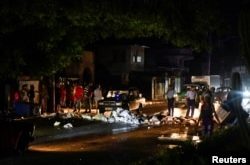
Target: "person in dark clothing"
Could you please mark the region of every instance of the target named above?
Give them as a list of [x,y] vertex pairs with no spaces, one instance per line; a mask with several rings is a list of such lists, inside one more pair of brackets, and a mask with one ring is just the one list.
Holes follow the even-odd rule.
[[202,123],[202,133],[204,137],[210,136],[212,134],[214,126],[213,118],[214,116],[219,124],[220,122],[220,121],[215,111],[215,109],[213,103],[211,101],[211,97],[209,95],[205,95],[207,96],[204,96],[203,105],[202,103],[200,115],[197,123],[198,126],[201,121]]
[[93,90],[92,92],[92,87],[91,85],[93,84],[89,84],[85,86],[84,89],[84,97],[85,111],[85,112],[89,113],[88,112],[90,113],[91,112],[92,100]]
[[170,116],[174,116],[174,105],[175,97],[174,99],[175,92],[174,88],[171,86],[170,85],[166,93],[167,100],[168,110],[168,115]]
[[34,85],[30,85],[30,88],[28,92],[29,102],[32,104],[34,104],[35,93],[34,89]]
[[242,83],[241,79],[240,74],[239,72],[234,72],[232,75],[231,81],[232,85],[231,83],[232,90],[228,94],[226,102],[227,102],[229,108],[230,114],[227,120],[229,121],[226,121],[233,124],[231,125],[239,125],[241,135],[246,144],[246,145],[250,145],[249,134],[249,127],[247,121],[249,114],[243,109],[242,104],[243,97],[242,90]]
[[28,94],[30,106],[30,113],[33,114],[34,106],[34,100],[35,96],[34,85],[30,85],[30,90],[29,88]]
[[41,96],[41,113],[46,113],[48,108],[48,102],[49,94],[47,93],[49,93],[47,88],[45,84],[42,84],[41,89],[40,98]]

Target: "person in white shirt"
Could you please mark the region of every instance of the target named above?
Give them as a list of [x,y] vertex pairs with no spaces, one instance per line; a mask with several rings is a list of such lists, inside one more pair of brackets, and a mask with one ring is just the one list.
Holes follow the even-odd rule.
[[174,98],[175,92],[172,86],[169,86],[167,92],[166,93],[167,99],[168,111],[168,115],[173,116],[174,116],[174,101],[175,99]]
[[[197,95],[195,90],[196,89],[192,88],[188,90],[186,94],[187,102],[187,110],[186,115],[187,119],[189,117],[193,117],[194,113],[195,105],[195,100]],[[190,114],[191,111],[191,116]]]
[[94,91],[94,99],[95,107],[98,108],[98,101],[102,99],[103,99],[103,97],[101,87],[99,84],[98,86]]

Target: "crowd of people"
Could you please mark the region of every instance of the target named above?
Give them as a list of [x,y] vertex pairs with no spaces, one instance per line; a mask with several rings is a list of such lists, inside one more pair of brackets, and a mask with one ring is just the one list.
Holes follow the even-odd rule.
[[[203,128],[203,134],[204,136],[208,136],[212,134],[214,121],[213,118],[215,117],[217,121],[217,123],[220,123],[219,119],[216,113],[214,106],[214,95],[215,89],[216,88],[212,87],[209,89],[207,89],[200,95],[199,96],[195,88],[191,87],[190,89],[189,87],[185,95],[186,99],[186,104],[187,108],[185,118],[189,119],[194,117],[194,112],[196,107],[196,103],[197,97],[201,97],[199,98],[201,105],[200,110],[200,114],[198,119],[197,124],[201,124]],[[168,110],[168,115],[173,117],[174,116],[175,98],[176,91],[174,89],[172,85],[170,85],[165,95],[166,97],[167,104]]]
[[98,84],[95,86],[91,83],[86,83],[86,82],[82,84],[80,81],[74,81],[71,85],[67,85],[64,83],[60,82],[57,86],[57,94],[56,98],[58,98],[56,102],[57,107],[57,111],[60,111],[62,107],[63,108],[70,107],[68,108],[73,108],[73,112],[80,112],[82,108],[84,109],[86,113],[90,113],[92,108],[97,108],[98,106],[98,101],[103,98],[101,86],[102,85]]
[[[226,111],[230,112],[228,117],[222,121],[220,121],[215,109],[214,105],[215,99],[214,101],[215,88],[213,87],[208,88],[201,93],[198,94],[195,88],[189,88],[186,93],[185,98],[186,96],[186,104],[187,106],[185,118],[189,119],[193,119],[196,106],[197,97],[201,106],[199,106],[200,113],[197,122],[197,126],[202,126],[202,135],[205,137],[210,136],[213,132],[215,121],[219,125],[223,124],[221,123],[232,125],[239,125],[242,130],[243,134],[242,136],[247,137],[247,133],[244,133],[248,131],[248,126],[246,121],[249,115],[243,108],[241,104],[243,99],[242,88],[242,84],[239,72],[232,73],[232,90],[228,93],[227,98],[224,102],[220,103],[220,107]],[[172,86],[170,86],[165,94],[168,108],[168,113],[170,116],[174,116],[174,109],[175,99],[174,97],[176,92]]]
[[[70,83],[62,81],[58,81],[56,84],[55,99],[56,108],[56,112],[62,111],[62,108],[72,108],[74,113],[80,113],[83,108],[85,113],[90,113],[92,108],[98,108],[98,101],[103,99],[103,91],[100,84],[87,83],[77,80]],[[214,125],[214,118],[216,119],[218,124],[220,124],[220,121],[216,113],[214,105],[214,97],[215,89],[214,87],[208,88],[201,94],[198,94],[195,88],[191,87],[187,91],[185,95],[187,108],[186,111],[185,118],[190,119],[194,118],[194,114],[196,106],[197,97],[199,97],[200,109],[200,113],[196,124],[201,124],[203,131],[203,136],[208,136],[212,134]],[[34,112],[35,106],[40,106],[40,113],[46,113],[48,109],[48,103],[51,99],[49,93],[51,93],[48,88],[45,84],[41,84],[38,91],[36,91],[34,85],[30,84],[31,85],[25,84],[21,86],[20,90],[15,91],[13,95],[13,108],[15,111],[20,103],[29,105],[31,114]],[[248,114],[246,114],[241,106],[242,96],[238,91],[242,88],[241,82],[239,74],[234,74],[236,75],[232,82],[232,91],[228,95],[228,104],[231,108],[230,112],[233,119],[238,119],[238,123],[239,123],[245,128],[244,124],[244,119],[248,117]],[[166,98],[168,111],[168,115],[173,117],[175,108],[175,100],[176,92],[173,85],[169,85],[168,89],[164,96]],[[38,92],[39,97],[39,101],[35,103],[36,92]]]
[[[63,110],[63,108],[72,108],[74,112],[80,112],[81,109],[84,109],[86,113],[90,113],[92,108],[98,108],[98,101],[102,99],[103,97],[101,85],[99,84],[94,85],[93,83],[81,83],[79,80],[75,81],[61,81],[59,80],[56,84],[55,92],[55,96],[53,96],[53,90],[52,86],[45,83],[40,82],[40,84],[36,86],[30,83],[20,84],[15,88],[11,94],[11,107],[14,113],[18,113],[26,115],[30,115],[41,114],[49,113],[53,111],[53,97],[55,97],[55,112],[59,112]],[[27,109],[27,114],[24,114],[24,109]]]
[[[32,115],[35,107],[35,92],[36,94],[35,88],[33,84],[29,85],[27,84],[23,84],[20,90],[18,89],[15,90],[12,95],[12,102],[14,111],[18,111],[18,110],[23,108],[25,106],[30,108],[26,111],[27,115]],[[21,106],[22,104],[23,106]]]

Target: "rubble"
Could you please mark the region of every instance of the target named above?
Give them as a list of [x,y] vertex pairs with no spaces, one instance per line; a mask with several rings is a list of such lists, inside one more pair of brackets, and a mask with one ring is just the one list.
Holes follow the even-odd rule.
[[55,117],[56,115],[56,113],[44,113],[39,116],[43,118],[51,117]]
[[98,114],[94,116],[93,115],[92,119],[95,120],[106,122],[108,121],[107,117],[102,114]]
[[82,119],[92,120],[92,117],[88,115],[83,114],[81,115]]
[[69,129],[73,128],[73,125],[70,123],[68,123],[63,126],[65,129]]
[[130,111],[125,109],[117,108],[117,110],[116,111],[112,111],[112,112],[109,118],[110,120],[107,121],[112,122],[121,122],[131,124],[140,124],[139,121],[139,120],[135,114],[134,114]]
[[56,121],[55,120],[54,126],[56,127],[60,125],[60,122]]
[[76,115],[73,113],[69,112],[67,113],[62,115],[61,118],[66,119],[72,118]]
[[[167,110],[153,114],[153,115],[149,116],[145,114],[140,114],[134,113],[126,109],[118,108],[117,109],[112,111],[108,113],[101,114],[97,114],[93,116],[90,115],[92,114],[85,114],[70,112],[60,114],[60,118],[64,119],[75,118],[80,118],[86,120],[95,120],[104,122],[109,123],[122,123],[140,125],[163,125],[165,124],[170,125],[181,124],[187,126],[192,126],[196,125],[197,121],[195,119],[191,118],[178,117],[168,116]],[[60,125],[60,123],[54,123],[54,127],[56,124]]]
[[158,116],[153,116],[149,119],[149,123],[147,124],[152,125],[160,125],[161,121],[156,117]]

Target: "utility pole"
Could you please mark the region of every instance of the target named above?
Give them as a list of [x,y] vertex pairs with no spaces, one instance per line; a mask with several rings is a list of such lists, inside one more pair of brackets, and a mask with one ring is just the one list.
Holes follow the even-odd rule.
[[208,66],[207,70],[208,68],[207,72],[209,76],[211,73],[211,63],[212,49],[212,37],[211,32],[208,32]]

